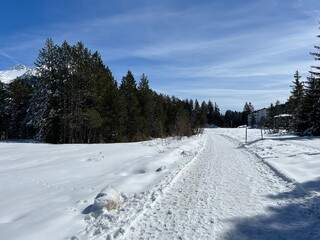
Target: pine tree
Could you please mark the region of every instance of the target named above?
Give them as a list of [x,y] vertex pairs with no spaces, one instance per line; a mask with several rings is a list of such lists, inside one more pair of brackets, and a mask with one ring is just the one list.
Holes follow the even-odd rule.
[[152,135],[155,137],[161,137],[161,138],[165,137],[167,133],[166,131],[165,124],[167,121],[166,109],[165,102],[165,98],[163,95],[154,93],[155,105],[154,116],[152,124]]
[[304,98],[304,88],[303,84],[300,80],[301,77],[299,72],[297,70],[294,75],[294,79],[292,88],[291,95],[289,98],[287,103],[289,111],[292,114],[294,118],[294,126],[293,126],[296,131],[301,131],[303,128],[303,118],[302,109]]
[[99,108],[103,119],[102,130],[102,137],[103,141],[108,142],[115,142],[120,141],[121,135],[121,126],[123,125],[121,121],[124,119],[124,113],[121,102],[120,93],[118,88],[117,83],[108,67],[106,67],[104,71],[104,75],[103,80],[98,82],[97,88],[99,89]]
[[31,103],[29,107],[27,119],[29,120],[28,123],[29,127],[33,127],[36,131],[36,139],[40,140],[44,140],[48,142],[59,142],[58,138],[59,132],[58,110],[55,105],[55,101],[57,98],[57,91],[58,69],[56,64],[57,54],[57,47],[54,43],[52,39],[47,39],[44,47],[40,50],[38,58],[35,64],[37,68],[38,75],[38,79],[36,82],[32,96]]
[[8,133],[10,116],[11,112],[12,112],[8,103],[9,101],[9,92],[6,84],[5,84],[0,81],[0,139],[5,138],[5,140],[8,136]]
[[26,117],[29,101],[32,91],[32,87],[28,79],[22,78],[17,78],[9,84],[10,108],[10,126],[8,136],[10,138],[27,138],[31,136],[27,132],[26,121]]
[[277,100],[275,104],[271,104],[268,110],[268,115],[266,121],[269,128],[269,129],[273,129],[277,128],[275,120],[275,116],[279,115],[284,113],[283,104],[281,105],[279,100]]
[[184,136],[188,136],[188,137],[192,135],[191,119],[189,115],[188,107],[186,108],[185,102],[180,102],[178,105],[176,121],[176,125],[175,129],[176,129],[175,135],[180,137]]
[[319,85],[317,78],[313,76],[311,72],[311,76],[307,78],[307,80],[305,88],[305,95],[302,107],[302,129],[304,130],[305,134],[308,134],[319,135],[319,115],[319,96],[318,94],[319,90],[318,83]]
[[209,100],[207,106],[207,114],[208,124],[210,125],[214,124],[214,114],[215,110],[212,102],[210,101],[212,100]]
[[138,92],[135,79],[131,71],[128,71],[126,76],[123,77],[120,86],[120,90],[121,96],[123,100],[123,107],[125,112],[124,121],[123,120],[124,125],[123,129],[124,131],[122,135],[124,140],[135,141],[139,134],[139,130],[141,129],[141,122],[139,117],[140,115],[140,109],[139,105]]
[[[305,118],[304,124],[305,123],[304,127],[307,128],[305,132],[315,135],[320,135],[320,66],[311,66],[312,70],[309,71],[310,75],[307,80],[306,85],[306,90],[302,113]],[[314,46],[317,52],[312,52],[310,53],[314,58],[315,61],[320,61],[320,46]],[[320,34],[316,37],[320,38]]]
[[194,125],[196,128],[200,128],[204,127],[204,124],[206,123],[202,123],[201,118],[201,109],[198,101],[196,98],[194,106]]
[[170,97],[169,96],[165,96],[164,100],[165,112],[166,115],[165,130],[166,135],[173,135],[177,134],[177,120],[178,114],[177,110],[179,109],[179,99],[174,96]]
[[200,108],[200,115],[199,117],[201,125],[204,126],[208,123],[207,112],[208,112],[207,107],[208,109],[207,103],[204,101],[202,101]]
[[242,118],[241,118],[243,123],[247,125],[248,125],[248,115],[252,113],[253,113],[254,109],[253,105],[252,105],[250,101],[248,105],[247,101],[244,106],[242,114]]
[[61,133],[60,137],[62,143],[69,143],[73,142],[71,132],[73,116],[72,106],[72,76],[75,71],[75,64],[72,58],[72,48],[65,40],[61,46],[57,48],[58,54],[57,63],[59,71],[60,78],[59,85],[59,95],[59,100],[58,98],[60,112],[59,112],[61,124]]
[[216,102],[214,104],[214,109],[213,120],[214,118],[213,122],[216,126],[221,127],[224,125],[224,120],[222,116],[221,115],[220,110]]
[[139,103],[141,111],[140,116],[140,121],[142,121],[141,130],[142,135],[143,139],[147,139],[155,134],[153,132],[154,118],[155,104],[153,96],[153,93],[149,86],[149,82],[146,76],[143,74],[140,79],[138,89]]

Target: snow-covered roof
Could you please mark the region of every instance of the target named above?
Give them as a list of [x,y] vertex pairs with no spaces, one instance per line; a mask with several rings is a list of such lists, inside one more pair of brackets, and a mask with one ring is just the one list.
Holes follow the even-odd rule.
[[275,116],[274,117],[274,118],[287,117],[291,117],[294,115],[288,114],[280,114]]

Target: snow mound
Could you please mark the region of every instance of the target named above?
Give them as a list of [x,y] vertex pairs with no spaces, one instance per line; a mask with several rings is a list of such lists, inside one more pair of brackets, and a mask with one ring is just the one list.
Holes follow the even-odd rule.
[[96,197],[94,201],[94,206],[93,204],[94,209],[99,210],[105,210],[110,211],[119,208],[120,204],[120,193],[118,190],[111,186],[108,186],[101,190],[101,191]]

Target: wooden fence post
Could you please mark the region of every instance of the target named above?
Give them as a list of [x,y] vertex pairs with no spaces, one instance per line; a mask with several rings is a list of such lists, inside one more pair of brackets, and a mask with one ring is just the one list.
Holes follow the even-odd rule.
[[246,126],[245,130],[246,128],[245,133],[245,144],[247,144],[247,130],[248,128]]

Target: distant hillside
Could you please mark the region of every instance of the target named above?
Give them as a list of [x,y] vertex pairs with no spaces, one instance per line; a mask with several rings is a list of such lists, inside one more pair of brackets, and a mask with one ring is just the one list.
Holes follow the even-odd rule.
[[17,65],[7,70],[4,70],[0,71],[0,81],[7,84],[18,77],[30,76],[35,75],[35,68],[28,67],[22,64],[17,64]]

